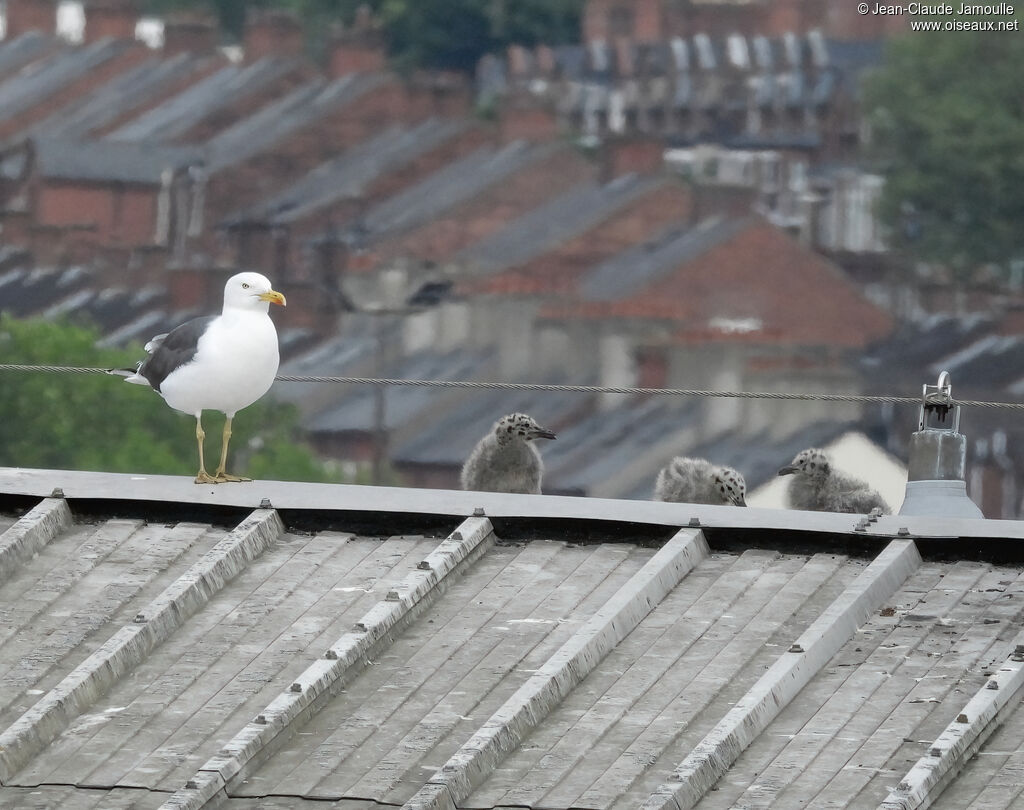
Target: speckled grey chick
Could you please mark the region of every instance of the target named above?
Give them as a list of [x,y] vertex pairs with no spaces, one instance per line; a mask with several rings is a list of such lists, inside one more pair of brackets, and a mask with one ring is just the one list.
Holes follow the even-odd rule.
[[884,514],[890,514],[891,510],[882,497],[864,481],[834,470],[827,455],[820,449],[811,448],[802,451],[795,456],[791,464],[779,469],[778,475],[793,475],[788,487],[787,494],[790,508],[801,510],[866,514],[877,508]]
[[745,499],[746,486],[744,476],[731,467],[714,465],[705,459],[697,458],[675,457],[660,471],[656,480],[654,498],[660,501],[746,506]]
[[538,425],[534,419],[523,413],[514,413],[504,416],[496,422],[492,430],[479,441],[464,464],[461,473],[460,480],[463,490],[515,493],[540,493],[543,473],[543,463],[539,452],[533,442],[536,438],[555,439],[554,433]]

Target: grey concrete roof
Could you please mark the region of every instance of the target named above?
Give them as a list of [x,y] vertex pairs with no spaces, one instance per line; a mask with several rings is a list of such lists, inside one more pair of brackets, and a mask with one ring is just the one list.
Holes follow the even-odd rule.
[[[906,807],[913,796],[937,808],[1012,807],[1024,788],[1015,771],[1021,756],[1024,578],[1020,557],[996,565],[963,539],[937,556],[924,537],[931,531],[1019,540],[1024,529],[1018,522],[883,518],[863,534],[852,531],[852,516],[670,504],[261,482],[217,489],[182,478],[0,469],[0,695],[0,807],[268,808],[519,807],[665,810],[754,806]],[[662,529],[655,539],[632,520],[644,514]],[[23,514],[11,511],[12,497],[29,497]],[[560,512],[560,525],[535,523]],[[695,512],[706,529],[685,526]],[[56,485],[70,498],[46,497]],[[215,504],[255,507],[209,511]],[[898,523],[908,536],[891,540]]]

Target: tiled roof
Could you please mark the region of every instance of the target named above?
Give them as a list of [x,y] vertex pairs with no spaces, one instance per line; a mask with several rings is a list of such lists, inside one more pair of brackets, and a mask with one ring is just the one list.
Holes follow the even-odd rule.
[[547,151],[547,146],[536,146],[517,140],[499,148],[483,147],[464,158],[451,162],[419,183],[371,207],[363,220],[370,241],[378,239],[385,233],[392,235],[410,230],[432,219],[438,212],[458,205],[472,198],[491,185],[501,182],[511,175],[543,157]]
[[113,78],[76,102],[64,106],[26,130],[26,134],[37,134],[48,137],[83,138],[92,132],[112,123],[123,114],[152,96],[199,69],[203,62],[188,54],[180,54],[167,59],[150,59]]
[[[262,808],[511,807],[714,810],[751,804],[781,810],[809,800],[836,808],[903,807],[907,795],[943,810],[967,807],[975,796],[1009,808],[1021,791],[1021,619],[1024,591],[1019,522],[886,517],[856,533],[855,516],[605,500],[261,482],[237,487],[196,487],[189,479],[0,469],[0,593],[7,607],[0,643],[0,803],[9,807]],[[1002,562],[981,560],[1002,544]],[[68,497],[40,498],[58,485]],[[30,511],[11,512],[12,497]]]
[[233,166],[266,150],[292,133],[315,122],[334,111],[376,89],[387,80],[385,74],[351,74],[329,82],[319,79],[315,79],[298,87],[278,100],[260,109],[214,136],[206,143],[211,171],[221,170]]
[[[590,300],[562,307],[550,307],[548,313],[589,318],[633,318],[669,320],[680,324],[680,339],[687,339],[687,329],[717,329],[725,340],[745,335],[749,339],[791,345],[820,345],[841,348],[863,347],[886,336],[892,328],[892,317],[866,300],[836,267],[763,220],[751,217],[725,241],[709,244],[696,256],[683,249],[689,232],[682,232],[676,239],[651,245],[655,256],[670,254],[678,248],[688,257],[673,267],[657,268],[658,280],[631,295],[611,300]],[[754,329],[729,330],[729,323],[755,324]]]
[[117,142],[105,140],[77,140],[43,136],[32,138],[37,158],[36,170],[45,177],[78,180],[113,181],[159,185],[163,170],[187,166],[202,160],[202,149],[190,146],[175,146],[146,141],[134,142]]
[[0,121],[10,121],[47,97],[64,88],[68,83],[116,56],[130,46],[124,42],[104,39],[82,47],[61,51],[17,75],[0,82]]
[[397,172],[417,157],[468,129],[471,124],[461,120],[444,120],[431,118],[412,128],[392,127],[378,136],[362,142],[333,160],[321,164],[289,187],[245,211],[228,218],[224,224],[253,221],[274,224],[294,222],[325,206],[342,199],[360,197],[371,182],[386,172]]
[[[405,358],[390,367],[384,376],[400,379],[472,379],[485,367],[490,358],[489,353],[464,351],[442,353],[426,351]],[[305,428],[312,433],[372,432],[377,428],[375,392],[364,387],[347,396],[335,397],[330,407],[319,412],[306,421]],[[405,426],[416,417],[430,412],[437,402],[436,393],[424,388],[407,386],[386,390],[387,405],[382,427],[392,430]]]
[[491,236],[459,252],[454,259],[472,269],[475,275],[492,274],[502,269],[524,263],[597,224],[624,206],[663,183],[664,179],[646,178],[629,174],[602,185],[592,182],[582,183],[526,213]]
[[212,112],[223,106],[226,99],[237,101],[264,88],[267,83],[283,75],[294,66],[292,62],[277,58],[265,58],[243,67],[229,65],[198,82],[159,105],[106,135],[107,140],[122,142],[167,142],[185,133]]
[[0,42],[0,76],[22,67],[54,46],[54,39],[46,36],[39,32],[29,31],[13,39],[6,39]]

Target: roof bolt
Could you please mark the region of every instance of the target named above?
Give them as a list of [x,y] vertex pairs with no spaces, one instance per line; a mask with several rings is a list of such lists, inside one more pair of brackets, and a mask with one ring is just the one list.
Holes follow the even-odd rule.
[[423,560],[418,563],[417,569],[421,570],[432,570],[431,563],[427,560]]
[[50,497],[63,499],[65,496],[63,489],[60,487],[55,487],[52,492]]
[[400,593],[396,590],[389,590],[386,595],[385,601],[392,602],[397,602],[401,601]]
[[1012,655],[1019,657],[1024,657],[1024,645],[1016,645]]
[[998,690],[999,686],[998,681],[992,680],[986,684],[986,688],[990,690]]
[[805,652],[803,647],[798,643],[793,643],[787,652],[794,653],[801,653]]
[[453,542],[458,543],[462,543],[464,539],[462,534],[458,531],[453,531],[449,539]]
[[260,503],[260,509],[269,509],[273,508],[271,502],[270,498],[263,498]]
[[854,526],[854,531],[859,532],[865,532],[869,526],[869,522],[867,518],[863,518]]
[[481,507],[475,507],[473,511],[473,517],[485,517],[485,510]]
[[191,790],[198,790],[198,783],[193,779],[189,779],[185,784],[185,788]]
[[304,690],[301,684],[297,682],[290,685],[290,691],[296,693],[300,693]]
[[336,652],[332,649],[328,649],[325,654],[325,659],[330,660],[338,660],[338,656]]
[[956,722],[962,724],[968,724],[970,721],[965,713],[961,713],[956,717]]
[[907,527],[900,527],[897,532],[897,536],[902,537],[910,537],[910,532]]
[[932,747],[929,751],[929,756],[934,757],[941,757],[942,753],[941,749],[937,747]]
[[140,613],[134,617],[133,622],[139,624],[148,622],[144,614]]
[[701,525],[700,519],[697,517],[691,517],[688,523],[688,527],[700,527]]
[[356,631],[366,633],[368,630],[367,626],[364,622],[360,621],[354,625]]
[[901,781],[896,788],[897,792],[905,793],[910,791],[910,785],[905,781]]
[[261,725],[267,725],[267,720],[264,714],[259,714],[255,719],[254,723]]

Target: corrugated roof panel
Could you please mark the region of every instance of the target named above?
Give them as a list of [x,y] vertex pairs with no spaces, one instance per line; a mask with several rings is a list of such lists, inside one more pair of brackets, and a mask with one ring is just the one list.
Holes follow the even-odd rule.
[[422,615],[423,632],[405,634],[388,652],[388,674],[376,669],[359,677],[303,728],[304,735],[271,759],[239,789],[239,795],[292,794],[330,798],[358,796],[396,804],[410,799],[425,777],[457,749],[575,630],[654,554],[650,549],[609,545],[572,547],[557,541],[539,541],[520,547],[496,547],[449,589],[444,602]]
[[[382,514],[385,537],[365,533],[365,515],[350,512],[401,491],[358,487],[319,487],[328,508],[296,508],[333,528],[290,531],[272,508],[240,513],[225,526],[104,517],[104,500],[76,497],[96,517],[82,518],[60,498],[48,498],[20,519],[0,512],[0,706],[0,806],[13,807],[299,807],[332,801],[345,810],[368,810],[370,801],[420,810],[436,806],[653,809],[755,806],[787,810],[799,803],[842,808],[878,807],[899,786],[923,785],[913,769],[933,758],[956,776],[944,795],[925,785],[925,803],[957,809],[978,798],[1011,807],[1018,790],[1021,619],[1024,614],[1024,566],[954,558],[970,543],[947,544],[940,555],[922,560],[915,541],[854,534],[841,517],[779,512],[768,521],[805,535],[797,545],[752,528],[771,511],[704,506],[712,548],[698,528],[675,529],[658,549],[636,541],[629,505],[620,502],[614,542],[591,543],[594,521],[568,521],[556,535],[534,528],[529,541],[505,542],[486,517],[444,519],[457,530],[429,538],[410,528],[401,506]],[[202,508],[263,492],[282,503],[311,489],[263,481],[226,491],[159,476],[158,489],[187,495],[177,507]],[[595,514],[602,501],[492,495],[487,508],[506,506],[528,521],[563,502]],[[144,487],[136,478],[49,472],[51,481],[126,494]],[[1013,521],[963,521],[990,537],[1012,538],[1021,529]],[[808,549],[821,539],[842,543],[860,556]],[[434,492],[428,499],[469,504],[473,494]],[[16,481],[44,473],[12,470],[5,494],[21,491]],[[995,727],[996,733],[973,761],[973,744]],[[652,512],[688,514],[670,504],[648,504]],[[966,753],[948,741],[962,725]],[[914,533],[927,521],[904,517]]]

